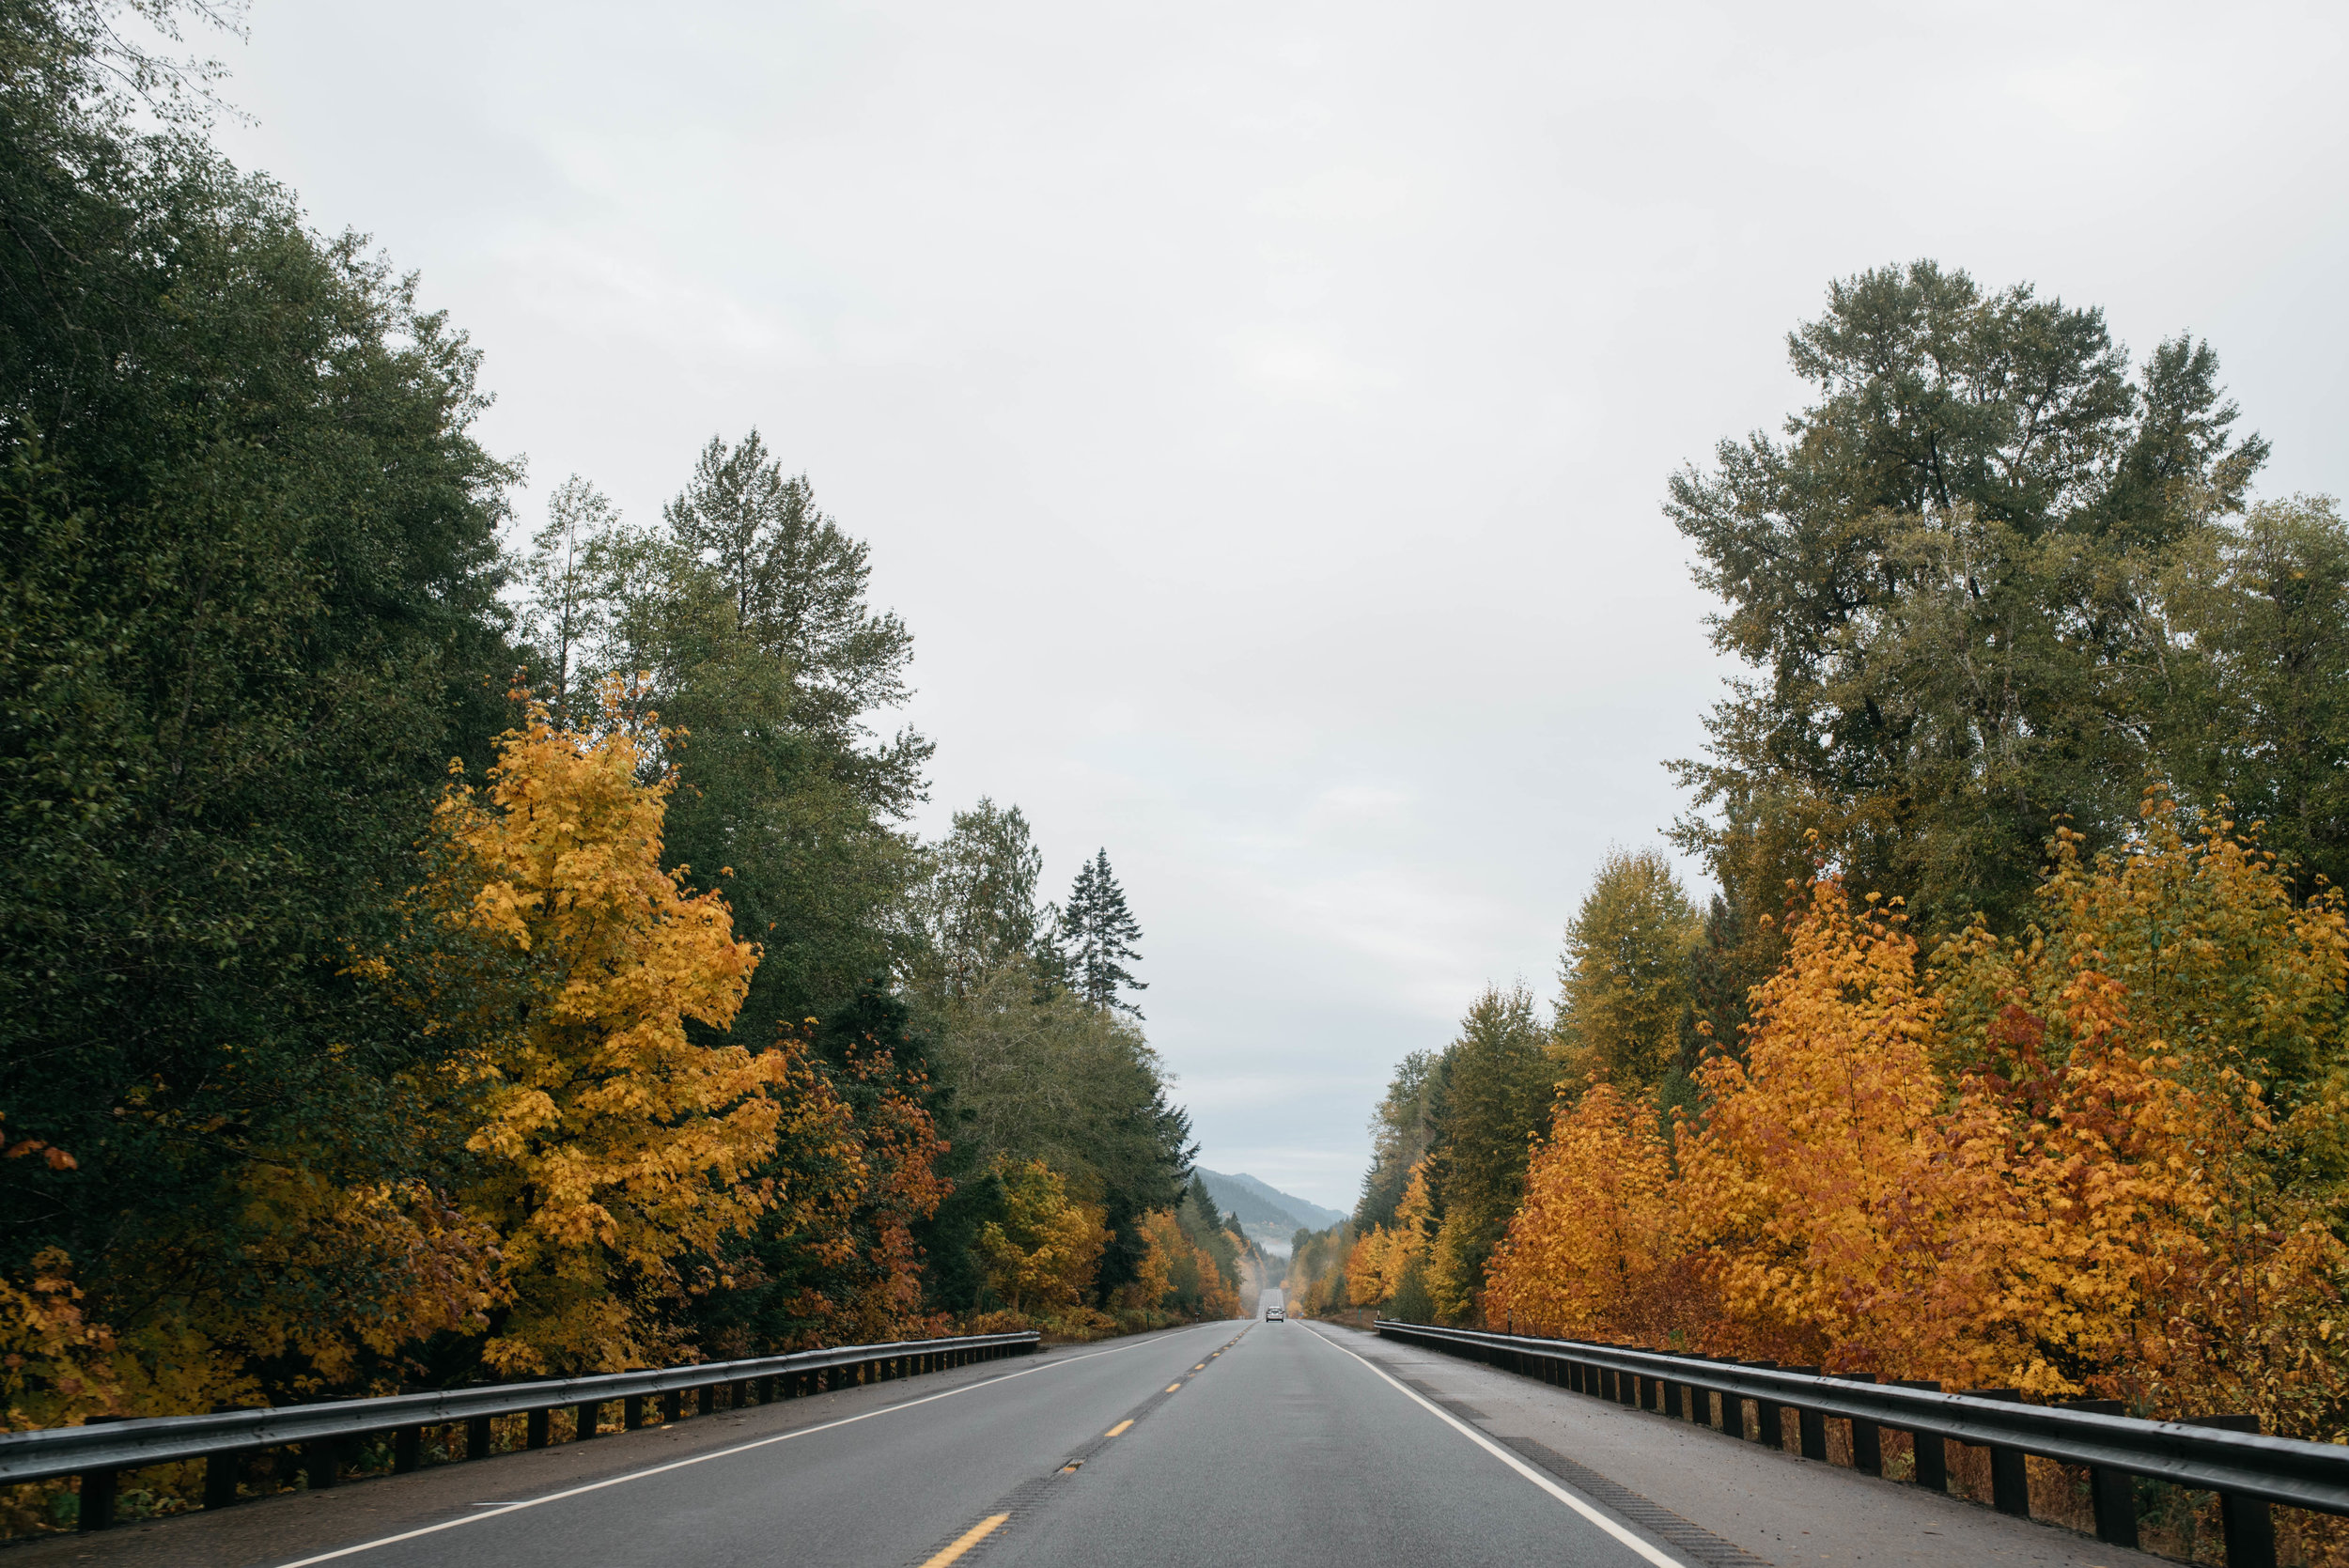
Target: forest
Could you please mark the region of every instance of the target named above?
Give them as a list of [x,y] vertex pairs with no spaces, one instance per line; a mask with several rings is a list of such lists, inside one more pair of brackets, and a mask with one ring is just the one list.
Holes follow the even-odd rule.
[[2349,531],[2331,498],[2255,494],[2267,443],[2239,430],[2210,345],[2181,335],[2133,361],[2095,310],[1921,261],[1841,279],[1786,348],[1815,400],[1671,478],[1665,505],[1718,604],[1711,636],[1744,670],[1704,719],[1704,753],[1669,764],[1691,801],[1668,839],[1713,885],[1692,894],[1664,846],[1610,851],[1565,926],[1554,1005],[1519,985],[1475,998],[1452,1042],[1402,1062],[1372,1120],[1374,1160],[1348,1224],[1298,1238],[1288,1286],[1299,1306],[1634,1343],[2058,1398],[2107,1397],[2148,1417],[2255,1413],[2268,1432],[2335,1442],[2349,1438],[2349,1365],[2340,1334],[2349,1230]]
[[[0,815],[10,875],[0,897],[0,1362],[10,1430],[1027,1325],[1076,1339],[1235,1312],[1244,1240],[1190,1172],[1194,1145],[1137,1007],[1140,924],[1102,848],[1059,902],[1041,893],[1042,851],[1019,808],[981,799],[932,842],[911,831],[932,742],[888,718],[910,693],[912,633],[869,599],[870,552],[749,425],[679,458],[676,495],[656,519],[627,519],[583,476],[552,487],[543,520],[513,515],[521,470],[480,444],[481,356],[363,236],[313,233],[289,190],[229,165],[212,143],[210,83],[124,40],[113,7],[38,0],[0,16]],[[11,1529],[70,1524],[72,1497],[54,1489],[8,1498]],[[166,1484],[129,1511],[178,1506]]]

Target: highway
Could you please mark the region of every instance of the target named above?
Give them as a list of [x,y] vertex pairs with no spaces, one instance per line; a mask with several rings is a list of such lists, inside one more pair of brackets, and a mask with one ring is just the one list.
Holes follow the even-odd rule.
[[1729,1568],[1802,1561],[2026,1562],[2109,1568],[2155,1560],[1816,1465],[1327,1325],[1236,1321],[1050,1352],[541,1450],[12,1549],[11,1568],[76,1561],[106,1568],[575,1568],[580,1562],[647,1562],[687,1568],[948,1568],[949,1564],[1096,1565],[1108,1561],[1168,1568],[1264,1560],[1289,1568],[1535,1564]]

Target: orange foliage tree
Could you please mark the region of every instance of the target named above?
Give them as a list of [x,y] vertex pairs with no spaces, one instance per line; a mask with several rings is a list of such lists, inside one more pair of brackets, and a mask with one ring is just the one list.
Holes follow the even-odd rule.
[[743,998],[758,950],[734,936],[725,901],[660,865],[669,777],[646,775],[660,737],[630,719],[617,691],[607,691],[602,732],[568,731],[534,702],[522,727],[504,736],[485,789],[456,779],[438,806],[426,881],[409,900],[416,930],[405,955],[369,957],[356,967],[393,986],[434,1030],[460,1039],[455,1072],[476,1166],[461,1196],[464,1213],[494,1233],[502,1260],[486,1359],[501,1371],[609,1371],[661,1359],[677,1350],[664,1310],[690,1286],[682,1264],[750,1226],[774,1195],[751,1174],[773,1147],[780,1111],[767,1092],[787,1067],[780,1053],[696,1041],[688,1021],[724,1030]]
[[1560,1112],[1489,1278],[1488,1312],[1563,1332],[1678,1338],[1693,1347],[2064,1397],[2095,1392],[2169,1415],[2253,1409],[2275,1430],[2332,1436],[2349,1383],[2333,1341],[2349,1260],[2337,1234],[2349,1187],[2349,1091],[2340,1063],[2349,925],[2335,892],[2295,902],[2282,867],[2222,817],[2190,827],[2166,794],[2151,793],[2139,835],[2117,853],[2083,860],[2071,834],[2060,838],[2034,927],[2005,941],[1976,926],[1922,965],[1899,916],[1822,877],[1789,933],[1786,964],[1755,992],[1742,1052],[1716,1054],[1703,1068],[1703,1118],[1680,1120],[1669,1159],[1646,1107],[1597,1087]]

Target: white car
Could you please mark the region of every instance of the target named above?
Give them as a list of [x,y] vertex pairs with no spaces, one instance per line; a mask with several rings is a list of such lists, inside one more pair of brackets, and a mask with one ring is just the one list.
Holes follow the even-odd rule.
[[1264,1316],[1266,1321],[1285,1321],[1284,1307],[1276,1304],[1266,1307]]

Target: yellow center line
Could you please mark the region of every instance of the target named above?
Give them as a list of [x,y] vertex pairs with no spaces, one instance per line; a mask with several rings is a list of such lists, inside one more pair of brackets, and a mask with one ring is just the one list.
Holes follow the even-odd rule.
[[1008,1514],[999,1514],[983,1520],[923,1564],[921,1568],[944,1568],[959,1560],[1008,1519]]
[[1194,1372],[1204,1370],[1206,1363],[1203,1362],[1194,1367]]
[[1174,1384],[1170,1385],[1165,1391],[1169,1393],[1178,1391],[1181,1386],[1179,1382]]
[[1108,1437],[1114,1437],[1124,1433],[1134,1425],[1134,1421],[1129,1419],[1120,1422],[1104,1436]]

